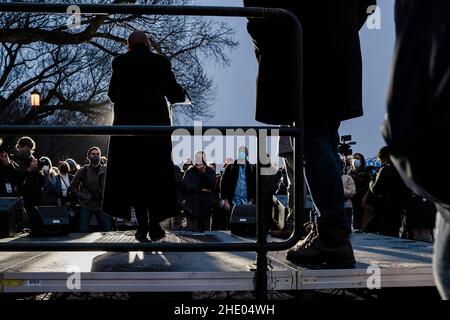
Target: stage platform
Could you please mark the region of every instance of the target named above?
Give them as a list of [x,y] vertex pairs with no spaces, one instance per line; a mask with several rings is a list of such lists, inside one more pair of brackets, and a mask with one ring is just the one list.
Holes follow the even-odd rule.
[[[84,252],[0,252],[0,292],[9,293],[80,292],[158,292],[251,291],[255,290],[255,272],[253,266],[256,257],[255,253],[228,252],[194,253],[133,252],[129,253]],[[365,234],[354,234],[352,239],[358,263],[356,269],[340,270],[305,269],[286,261],[286,252],[270,252],[268,279],[268,289],[279,291],[327,289],[352,289],[367,288],[368,279],[373,285],[373,276],[380,273],[381,288],[402,287],[434,287],[431,263],[432,245],[425,243]],[[73,234],[67,237],[43,238],[20,237],[0,240],[0,242],[101,242],[118,243],[135,241],[132,231],[107,233]],[[203,234],[180,232],[168,233],[163,242],[225,242],[232,243],[255,241],[235,236],[227,232],[210,232]]]

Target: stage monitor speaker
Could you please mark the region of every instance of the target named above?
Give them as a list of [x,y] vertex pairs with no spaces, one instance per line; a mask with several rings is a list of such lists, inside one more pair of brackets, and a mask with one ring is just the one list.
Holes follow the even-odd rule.
[[4,238],[13,237],[16,233],[18,231],[17,228],[22,225],[23,207],[23,201],[21,197],[7,197],[3,198],[0,198],[0,238]]
[[32,214],[32,224],[31,228],[32,232],[32,235],[65,235],[69,234],[70,230],[70,223],[69,216],[65,207],[49,206],[36,206]]
[[231,214],[230,223],[230,230],[232,234],[239,235],[256,235],[256,209],[257,211],[256,205],[235,205],[232,210]]

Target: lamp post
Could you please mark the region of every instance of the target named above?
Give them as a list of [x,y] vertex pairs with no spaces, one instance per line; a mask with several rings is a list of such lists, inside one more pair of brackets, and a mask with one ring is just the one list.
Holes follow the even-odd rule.
[[41,101],[40,93],[35,88],[31,93],[31,105],[33,109],[33,110],[37,111],[37,109],[39,109]]

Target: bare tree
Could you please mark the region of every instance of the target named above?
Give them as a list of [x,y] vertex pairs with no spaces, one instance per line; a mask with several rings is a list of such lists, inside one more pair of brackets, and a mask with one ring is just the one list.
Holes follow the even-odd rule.
[[[225,67],[230,63],[226,53],[239,45],[234,39],[234,31],[225,23],[199,17],[84,14],[79,28],[71,29],[68,25],[68,16],[43,13],[4,13],[0,17],[0,123],[6,124],[17,123],[42,123],[79,125],[86,124],[106,124],[111,122],[111,104],[106,95],[111,73],[111,61],[113,57],[125,51],[126,39],[130,32],[137,30],[143,30],[147,32],[156,51],[170,59],[179,82],[186,88],[195,103],[191,106],[175,109],[175,115],[196,119],[208,118],[212,113],[209,107],[214,99],[214,90],[213,81],[204,71],[204,62],[215,63]],[[165,5],[185,5],[192,4],[194,0],[114,0],[93,0],[80,2],[111,3],[127,3]],[[35,112],[30,112],[29,92],[36,87],[42,94],[42,108]],[[71,1],[55,0],[59,3]]]

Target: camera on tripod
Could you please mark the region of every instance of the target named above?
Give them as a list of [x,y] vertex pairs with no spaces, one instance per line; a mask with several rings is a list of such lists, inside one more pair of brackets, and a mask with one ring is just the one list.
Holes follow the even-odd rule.
[[352,136],[350,135],[344,135],[346,136],[341,136],[341,139],[338,148],[338,153],[343,156],[346,157],[351,156],[353,153],[351,146],[356,145],[356,142],[352,141]]

